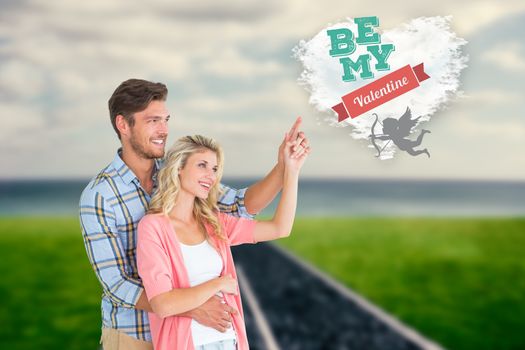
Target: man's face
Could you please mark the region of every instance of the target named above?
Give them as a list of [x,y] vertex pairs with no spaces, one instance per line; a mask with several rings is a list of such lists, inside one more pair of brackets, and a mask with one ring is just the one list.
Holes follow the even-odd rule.
[[147,159],[163,158],[164,157],[166,140],[168,135],[168,122],[170,117],[164,101],[151,101],[145,110],[134,114],[135,124],[130,129],[129,141],[132,148],[140,157]]

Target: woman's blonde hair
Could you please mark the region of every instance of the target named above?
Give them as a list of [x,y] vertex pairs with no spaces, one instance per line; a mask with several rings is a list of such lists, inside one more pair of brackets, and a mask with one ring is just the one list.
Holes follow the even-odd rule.
[[179,170],[185,167],[189,157],[193,154],[209,150],[215,153],[217,158],[217,164],[216,181],[210,189],[207,199],[203,199],[196,197],[193,210],[193,215],[197,219],[202,230],[207,235],[204,225],[205,222],[211,225],[216,236],[223,240],[225,240],[217,215],[218,211],[217,201],[220,194],[220,182],[223,171],[223,152],[221,147],[214,139],[198,135],[186,136],[177,140],[167,153],[162,167],[157,174],[157,187],[153,195],[149,205],[148,213],[161,213],[168,215],[177,203],[178,196],[181,186],[179,175]]

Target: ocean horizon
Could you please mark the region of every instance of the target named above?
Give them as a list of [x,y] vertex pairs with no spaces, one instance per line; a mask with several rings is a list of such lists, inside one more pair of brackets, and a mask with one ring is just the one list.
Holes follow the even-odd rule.
[[[300,180],[297,216],[333,217],[364,216],[444,217],[525,217],[525,182],[517,181],[442,180],[372,179],[323,179],[308,178]],[[90,179],[59,179],[27,180],[0,180],[0,216],[78,216],[78,203],[81,192]],[[242,188],[254,183],[258,179],[250,178],[225,178],[222,183],[237,188]],[[272,215],[276,205],[275,200],[261,215]]]

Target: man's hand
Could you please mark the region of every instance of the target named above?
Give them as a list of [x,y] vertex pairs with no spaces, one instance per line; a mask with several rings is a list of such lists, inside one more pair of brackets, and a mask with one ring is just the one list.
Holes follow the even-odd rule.
[[284,166],[284,158],[285,150],[287,142],[292,142],[293,151],[292,158],[298,158],[302,155],[309,150],[308,140],[303,132],[299,130],[302,122],[302,118],[298,117],[292,126],[289,132],[285,136],[279,148],[278,155],[278,166]]
[[225,332],[231,325],[232,319],[231,315],[239,313],[237,310],[223,303],[221,298],[217,296],[213,296],[206,302],[198,308],[195,309],[190,312],[190,317],[205,326],[211,327],[221,332]]

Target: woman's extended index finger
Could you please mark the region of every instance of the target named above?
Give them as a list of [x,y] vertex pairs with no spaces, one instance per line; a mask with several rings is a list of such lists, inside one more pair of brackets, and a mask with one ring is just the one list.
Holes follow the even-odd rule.
[[302,122],[302,118],[299,116],[294,123],[291,128],[288,134],[289,138],[289,140],[294,141],[296,140],[298,135],[300,126]]

